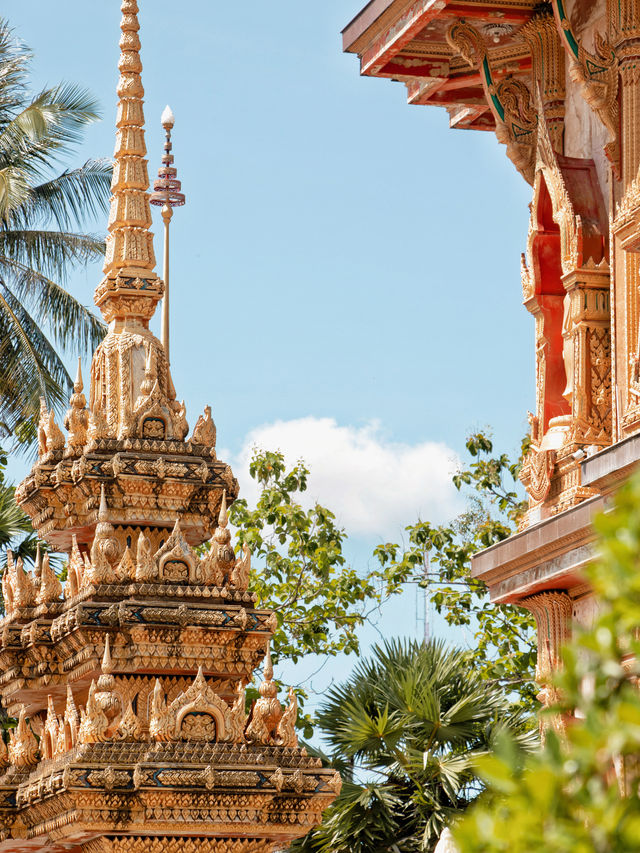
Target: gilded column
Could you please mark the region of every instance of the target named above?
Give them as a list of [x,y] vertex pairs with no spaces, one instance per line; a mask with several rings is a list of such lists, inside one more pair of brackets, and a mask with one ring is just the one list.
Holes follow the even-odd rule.
[[622,0],[610,4],[609,17],[611,40],[618,64],[620,87],[620,121],[621,181],[616,192],[617,205],[612,222],[612,231],[614,239],[614,292],[617,315],[625,320],[616,329],[618,353],[616,363],[617,395],[622,431],[627,434],[635,432],[640,426],[640,349],[639,345],[640,321],[640,281],[637,252],[640,247],[640,199],[638,191],[638,174],[640,166],[640,2],[636,0]]
[[[561,653],[563,646],[569,641],[571,634],[572,600],[565,591],[552,591],[535,594],[520,601],[519,605],[530,611],[536,619],[538,639],[538,647],[536,669],[536,681],[540,687],[539,700],[545,708],[557,703],[558,697],[557,688],[553,685],[554,676],[562,667]],[[564,721],[557,717],[553,722],[554,728],[562,729]]]
[[605,446],[611,443],[612,417],[610,314],[609,296],[609,268],[597,268],[594,264],[594,269],[582,268],[565,275],[563,281],[567,294],[563,338],[567,361],[567,386],[565,396],[572,409],[572,424],[571,439],[573,443]]

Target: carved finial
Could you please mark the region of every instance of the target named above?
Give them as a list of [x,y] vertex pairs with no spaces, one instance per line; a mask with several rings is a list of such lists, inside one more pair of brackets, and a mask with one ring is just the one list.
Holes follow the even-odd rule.
[[136,578],[136,565],[131,548],[127,545],[121,560],[116,569],[116,573],[118,580],[125,582],[133,580]]
[[55,419],[55,412],[53,410],[49,411],[45,426],[46,442],[46,449],[47,453],[54,453],[63,450],[65,443],[64,435],[58,426]]
[[51,602],[58,601],[62,595],[62,587],[59,579],[56,574],[50,566],[49,557],[48,553],[45,553],[42,563],[40,581],[40,585],[36,599],[36,604],[47,604]]
[[205,679],[202,665],[200,665],[195,678],[193,684],[198,688],[206,687],[206,681]]
[[271,681],[273,678],[273,673],[274,675],[272,660],[270,646],[270,640],[267,645],[267,649],[265,657],[264,667],[263,671],[264,677],[266,681]]
[[114,528],[108,520],[109,515],[104,487],[104,483],[101,487],[101,495],[98,513],[98,521],[95,531],[94,540],[91,547],[91,568],[87,582],[96,584],[103,583],[112,583],[115,579],[115,573],[112,567],[120,555],[120,546],[114,534]]
[[191,440],[193,443],[202,445],[210,448],[214,448],[216,443],[216,427],[211,415],[211,406],[207,405],[204,410],[204,415],[200,415],[196,423]]
[[244,743],[245,739],[244,732],[247,722],[247,718],[245,709],[246,703],[246,692],[243,683],[239,682],[237,688],[237,695],[230,714],[230,741],[236,743]]
[[84,744],[97,743],[103,742],[108,739],[107,731],[109,723],[106,716],[97,700],[96,689],[96,684],[93,680],[90,686],[89,693],[85,709],[81,712],[81,720],[78,732],[78,743]]
[[48,716],[55,716],[55,708],[52,695],[48,693],[47,702],[47,710]]
[[289,687],[289,703],[282,716],[277,731],[276,742],[280,745],[286,747],[298,747],[298,740],[295,728],[297,719],[298,707],[297,697],[292,687]]
[[98,522],[108,522],[108,509],[106,499],[104,483],[101,486],[101,492],[99,508],[98,513]]
[[141,531],[138,538],[136,560],[136,565],[135,580],[144,583],[155,580],[157,576],[157,571],[155,562],[152,553],[150,540]]
[[268,643],[265,659],[264,670],[264,679],[259,687],[260,698],[254,704],[251,718],[246,733],[247,740],[265,744],[275,743],[280,722],[283,716],[283,709],[277,697],[278,688],[273,679],[273,668],[270,649],[270,643]]
[[79,394],[84,390],[81,366],[81,358],[78,358],[77,372],[74,384],[74,393]]
[[102,673],[109,675],[112,673],[114,668],[111,655],[110,644],[110,637],[107,633],[105,644],[103,656],[101,666]]
[[245,591],[248,589],[251,566],[251,552],[247,544],[243,542],[242,549],[242,558],[236,559],[236,563],[231,575],[231,583],[240,591]]
[[116,739],[125,742],[137,742],[143,739],[143,726],[141,722],[134,712],[131,700],[128,703],[126,710],[118,726],[116,734]]
[[14,565],[11,552],[7,552],[7,568],[9,571],[9,579],[12,586],[13,600],[13,604],[14,608],[23,608],[33,606],[35,599],[35,592],[31,577],[24,569],[22,558],[19,557]]
[[231,533],[228,527],[228,516],[225,490],[222,497],[217,526],[210,541],[210,551],[203,563],[204,578],[205,583],[212,583],[217,586],[221,586],[230,581],[232,572],[236,563],[235,553],[231,545]]
[[49,693],[48,697],[47,710],[43,734],[41,738],[41,745],[42,757],[45,759],[52,759],[56,751],[58,743],[58,737],[59,721],[55,709],[52,696]]
[[[112,673],[114,668],[111,656],[110,643],[110,638],[107,633],[101,667],[101,674],[98,679],[97,684],[97,690],[95,697],[98,704],[107,720],[110,727],[120,710],[121,703],[115,691],[115,678]],[[108,732],[111,736],[112,732],[110,728]]]
[[151,712],[149,720],[149,733],[151,740],[157,742],[166,741],[171,739],[171,733],[169,729],[169,718],[163,691],[160,680],[156,678],[152,699],[152,703]]
[[23,705],[20,712],[18,725],[16,729],[12,731],[8,750],[10,761],[16,768],[35,766],[38,761],[38,743],[31,729],[26,720],[26,711]]
[[82,586],[83,578],[83,559],[78,546],[77,537],[74,533],[72,536],[72,549],[68,563],[67,580],[67,597],[72,598],[79,593]]
[[219,527],[223,529],[227,527],[229,519],[228,520],[227,506],[226,493],[226,489],[224,489],[221,504],[218,520]]
[[41,576],[42,568],[42,564],[41,547],[39,541],[37,544],[36,556],[34,566],[34,577],[39,583]]
[[71,396],[70,407],[65,415],[64,424],[69,433],[65,455],[67,457],[80,454],[88,439],[89,413],[86,407],[86,399],[83,393],[83,384],[80,359],[78,359],[77,373],[74,385],[74,392]]
[[67,686],[67,698],[64,716],[65,730],[65,746],[67,751],[75,746],[78,738],[79,721],[79,717],[70,683]]

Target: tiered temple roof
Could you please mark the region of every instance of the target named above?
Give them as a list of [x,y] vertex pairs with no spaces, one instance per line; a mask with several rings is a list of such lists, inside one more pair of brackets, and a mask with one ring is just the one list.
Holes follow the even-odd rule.
[[[38,432],[38,460],[16,494],[41,537],[68,557],[64,586],[51,568],[48,554],[38,557],[33,573],[11,558],[2,580],[5,614],[0,627],[0,693],[4,708],[19,720],[7,746],[0,740],[0,851],[119,851],[264,853],[309,831],[340,788],[340,777],[299,748],[295,731],[297,704],[293,692],[285,709],[278,700],[268,644],[277,624],[274,613],[259,609],[249,587],[250,553],[246,547],[236,556],[228,526],[227,505],[239,491],[230,467],[216,458],[216,429],[208,406],[189,437],[185,405],[177,400],[164,347],[148,328],[164,284],[156,275],[149,205],[137,2],[123,0],[116,150],[104,277],[94,297],[108,324],[108,334],[93,356],[88,405],[79,369],[65,422],[66,436],[43,404]],[[261,695],[247,715],[244,690],[266,655]]]

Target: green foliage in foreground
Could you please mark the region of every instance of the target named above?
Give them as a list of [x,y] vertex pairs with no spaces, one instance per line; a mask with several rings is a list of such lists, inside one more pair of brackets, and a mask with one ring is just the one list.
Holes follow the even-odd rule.
[[318,715],[319,729],[332,752],[328,761],[342,772],[345,785],[338,799],[325,813],[322,825],[290,848],[298,853],[405,853],[432,849],[443,829],[478,796],[481,789],[473,763],[490,750],[497,737],[509,731],[520,748],[531,748],[537,740],[531,732],[527,733],[521,715],[512,712],[502,690],[488,684],[474,668],[470,653],[447,648],[442,642],[389,641],[374,648],[372,656],[358,664],[349,680],[329,690]]
[[591,630],[579,632],[564,653],[565,672],[558,680],[558,692],[563,698],[556,711],[572,715],[564,738],[549,731],[543,750],[523,762],[506,739],[494,755],[479,762],[479,769],[491,789],[454,831],[462,853],[490,853],[500,851],[517,853],[624,853],[640,849],[640,801],[638,787],[640,768],[640,692],[632,680],[640,677],[640,571],[640,477],[636,475],[617,495],[613,511],[596,519],[595,525],[600,537],[597,549],[598,557],[585,572],[603,609]]
[[474,666],[488,681],[499,684],[513,696],[521,706],[533,713],[537,709],[536,690],[533,680],[536,660],[536,634],[534,618],[526,611],[490,602],[485,583],[470,576],[470,564],[473,554],[502,540],[514,533],[526,504],[517,490],[519,463],[504,455],[494,455],[492,442],[486,433],[475,433],[468,438],[466,445],[472,461],[455,474],[453,482],[467,497],[467,510],[451,524],[435,526],[425,520],[407,527],[408,546],[389,543],[378,546],[375,552],[381,566],[399,576],[410,578],[427,589],[431,602],[449,624],[469,631]]

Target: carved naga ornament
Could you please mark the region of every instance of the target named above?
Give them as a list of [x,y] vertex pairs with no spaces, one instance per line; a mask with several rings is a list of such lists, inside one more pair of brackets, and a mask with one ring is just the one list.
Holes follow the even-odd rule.
[[564,0],[552,0],[552,5],[559,32],[569,58],[569,72],[573,81],[581,87],[584,99],[596,113],[608,131],[610,138],[605,147],[605,152],[612,165],[616,178],[620,178],[619,112],[618,99],[619,64],[616,53],[604,36],[595,32],[595,53],[588,52],[576,36],[567,13]]
[[462,56],[469,65],[478,69],[480,73],[486,98],[496,120],[496,134],[500,142],[506,145],[508,155],[518,170],[529,184],[533,184],[535,164],[536,132],[538,120],[529,89],[523,81],[511,76],[495,82],[485,41],[480,32],[467,22],[458,21],[447,30],[447,42],[451,48]]

